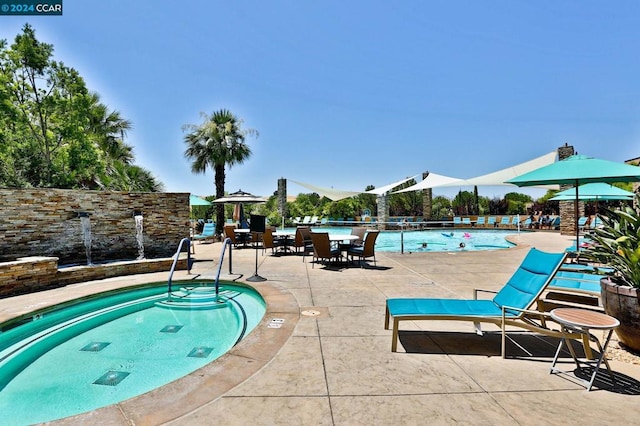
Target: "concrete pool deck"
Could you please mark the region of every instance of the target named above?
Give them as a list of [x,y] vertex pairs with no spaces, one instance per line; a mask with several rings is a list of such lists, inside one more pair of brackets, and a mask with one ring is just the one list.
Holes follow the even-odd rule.
[[[566,377],[548,374],[558,340],[530,334],[514,334],[505,359],[500,358],[500,337],[495,326],[482,326],[489,333],[482,337],[474,335],[472,323],[427,321],[403,323],[398,353],[391,353],[391,330],[384,330],[384,304],[388,297],[472,297],[472,288],[499,289],[520,262],[530,246],[549,251],[561,251],[571,245],[571,237],[545,232],[523,233],[510,238],[520,246],[506,250],[447,253],[377,253],[377,266],[336,268],[302,262],[302,256],[272,256],[258,252],[259,274],[268,280],[256,285],[268,301],[268,313],[257,329],[227,355],[184,378],[140,397],[54,423],[59,424],[108,424],[115,425],[150,424],[201,425],[210,424],[301,425],[476,424],[564,425],[617,424],[640,414],[640,365],[611,361],[619,386],[608,388],[598,380],[591,393]],[[0,321],[23,312],[106,289],[143,282],[166,281],[167,273],[156,273],[71,285],[58,289],[0,300]],[[196,261],[190,277],[184,271],[176,274],[175,280],[213,275],[222,244],[196,244]],[[228,275],[227,262],[223,267],[224,277],[243,282],[255,272],[255,251],[248,249],[233,250],[233,275]],[[561,367],[572,370],[575,366],[568,355],[562,358]],[[272,319],[284,319],[281,328],[268,327]]]

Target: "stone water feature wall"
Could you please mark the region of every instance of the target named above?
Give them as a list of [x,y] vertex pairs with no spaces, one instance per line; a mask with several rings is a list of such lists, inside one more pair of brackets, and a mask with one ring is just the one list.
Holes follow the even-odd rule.
[[87,261],[83,231],[79,214],[88,213],[91,231],[91,258],[93,263],[116,260],[132,260],[137,258],[139,253],[134,212],[142,213],[143,220],[143,238],[145,258],[165,258],[174,254],[181,239],[189,236],[189,193],[140,193],[43,189],[0,189],[0,262],[14,261],[19,258],[33,256],[58,257],[58,265],[73,264],[85,265]]

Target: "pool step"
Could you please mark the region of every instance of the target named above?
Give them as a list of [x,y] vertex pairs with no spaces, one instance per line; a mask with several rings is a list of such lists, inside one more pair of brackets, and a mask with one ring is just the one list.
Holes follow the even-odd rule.
[[233,298],[241,294],[237,291],[227,290],[221,289],[216,297],[215,288],[207,287],[200,287],[190,288],[182,287],[180,290],[172,292],[171,297],[166,300],[156,302],[156,306],[161,307],[185,309],[214,309],[228,306],[228,300]]

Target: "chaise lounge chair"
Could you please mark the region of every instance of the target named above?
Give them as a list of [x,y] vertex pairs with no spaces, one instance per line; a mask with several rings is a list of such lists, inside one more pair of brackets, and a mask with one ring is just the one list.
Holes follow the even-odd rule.
[[195,240],[203,240],[212,239],[215,235],[215,223],[211,223],[207,222],[209,223],[204,223],[202,232],[199,234],[193,235],[192,239]]
[[502,357],[506,357],[506,326],[514,326],[556,337],[562,337],[560,331],[546,328],[546,321],[550,318],[547,313],[530,309],[535,303],[565,259],[565,253],[546,253],[532,248],[513,275],[492,300],[477,300],[478,288],[474,292],[474,300],[451,299],[405,298],[386,299],[385,329],[389,329],[390,322],[393,318],[392,351],[397,351],[399,321],[440,320],[471,321],[475,324],[477,333],[481,335],[480,322],[494,323],[502,328]]

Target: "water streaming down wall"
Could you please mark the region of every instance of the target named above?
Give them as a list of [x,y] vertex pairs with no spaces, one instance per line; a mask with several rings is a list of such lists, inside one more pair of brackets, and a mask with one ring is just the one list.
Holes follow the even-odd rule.
[[143,222],[143,216],[141,212],[135,212],[134,215],[136,234],[136,239],[138,247],[138,255],[137,260],[141,260],[145,258],[144,251],[144,242],[143,229],[144,231]]
[[20,257],[39,256],[58,257],[60,265],[86,264],[86,254],[79,216],[79,211],[88,213],[91,224],[91,260],[93,265],[114,260],[136,259],[138,255],[138,246],[136,241],[133,214],[136,209],[144,214],[144,259],[155,259],[173,256],[178,242],[189,234],[189,193],[147,193],[80,190],[68,190],[47,188],[10,189],[0,188],[0,262],[10,262]]
[[81,225],[83,240],[87,262],[87,265],[92,265],[91,254],[92,239],[91,230],[91,224],[89,214],[85,212],[79,213]]

